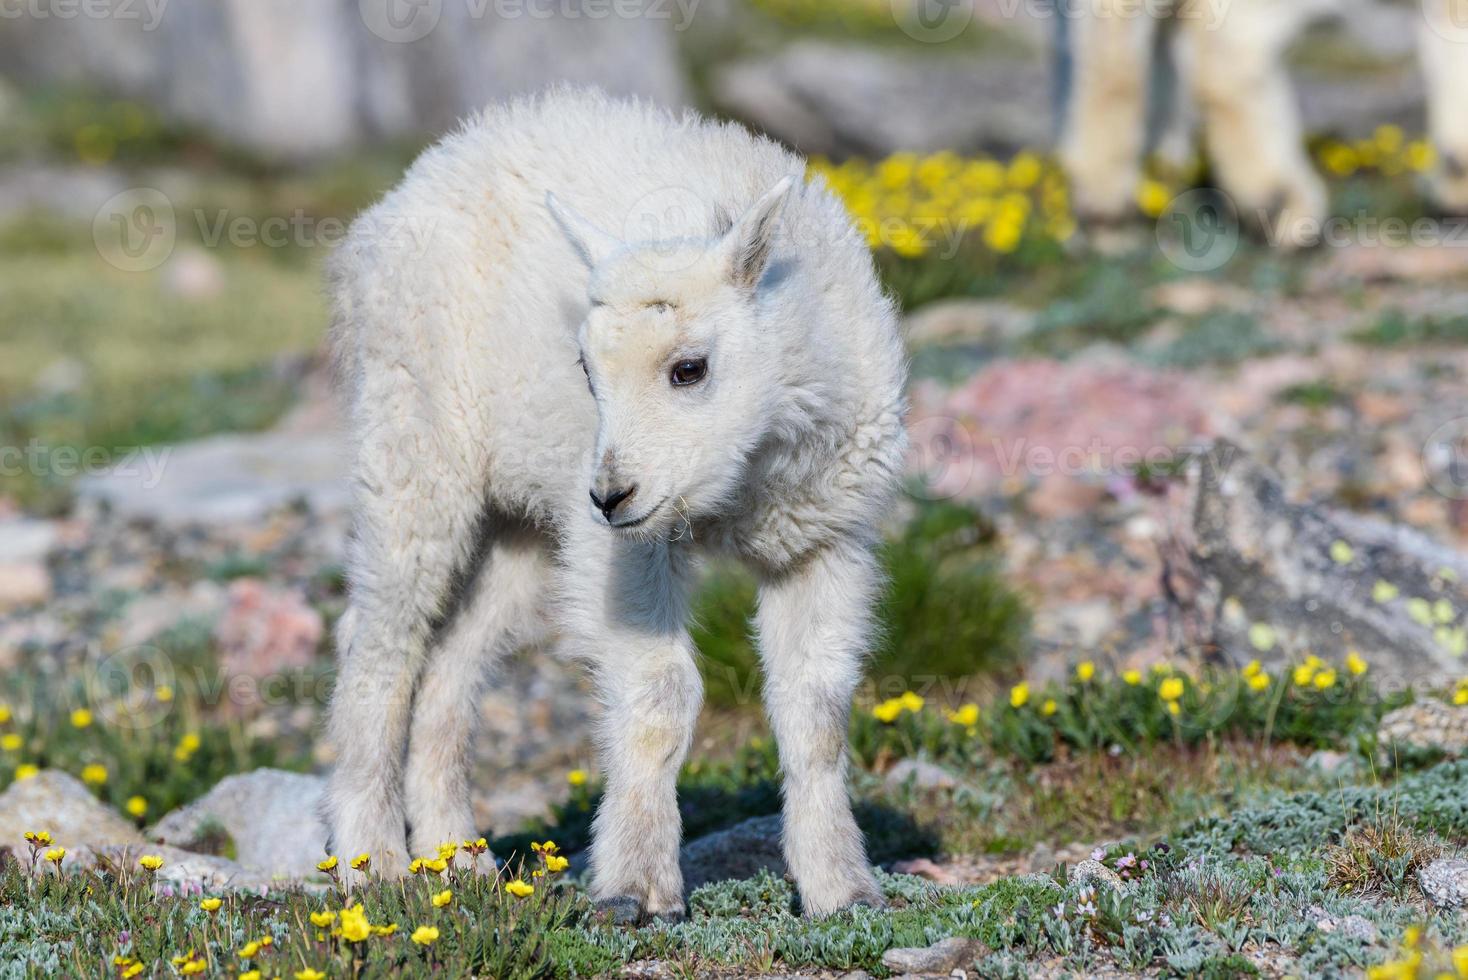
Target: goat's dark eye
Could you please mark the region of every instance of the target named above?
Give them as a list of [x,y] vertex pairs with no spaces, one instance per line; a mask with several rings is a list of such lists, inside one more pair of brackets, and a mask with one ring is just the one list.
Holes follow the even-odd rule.
[[675,364],[671,371],[670,376],[671,383],[675,386],[686,386],[694,384],[700,381],[705,377],[707,370],[707,362],[705,358],[681,360]]

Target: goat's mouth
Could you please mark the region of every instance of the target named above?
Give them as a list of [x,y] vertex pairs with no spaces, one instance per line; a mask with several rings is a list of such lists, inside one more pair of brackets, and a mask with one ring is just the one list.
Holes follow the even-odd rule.
[[643,525],[661,509],[667,498],[664,498],[640,516],[629,520],[618,522],[609,522],[609,527],[618,530],[629,530]]

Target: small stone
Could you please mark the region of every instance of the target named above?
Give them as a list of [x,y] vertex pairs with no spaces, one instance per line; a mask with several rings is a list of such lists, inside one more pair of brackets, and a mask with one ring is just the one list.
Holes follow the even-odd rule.
[[1117,873],[1095,859],[1087,859],[1078,863],[1071,871],[1071,879],[1081,884],[1101,884],[1113,889],[1121,889],[1125,887],[1125,883]]
[[1468,860],[1460,858],[1440,858],[1432,862],[1418,872],[1418,884],[1425,896],[1437,907],[1447,909],[1459,908],[1468,903]]
[[960,883],[960,879],[950,871],[928,858],[918,858],[895,862],[892,866],[892,871],[897,874],[904,874],[920,877],[938,884],[949,885],[956,885]]
[[69,852],[85,845],[140,844],[143,840],[141,833],[124,817],[96,799],[81,781],[67,773],[56,770],[45,770],[31,778],[15,781],[0,796],[0,845],[19,847],[24,834],[29,831],[47,831],[58,845],[68,848]]
[[39,562],[0,562],[0,609],[37,605],[48,600],[52,593],[52,581],[46,566]]
[[958,782],[953,775],[943,768],[933,763],[923,760],[907,758],[897,762],[887,774],[884,781],[887,789],[893,791],[902,789],[910,784],[912,788],[925,791],[946,790],[955,788]]
[[1379,932],[1375,924],[1365,917],[1358,914],[1344,916],[1338,923],[1338,929],[1341,934],[1366,944],[1375,944],[1379,938]]
[[1436,700],[1425,700],[1392,711],[1383,717],[1378,728],[1378,742],[1389,750],[1393,746],[1424,751],[1439,751],[1449,756],[1468,755],[1468,706],[1452,706]]
[[1351,762],[1352,757],[1346,753],[1329,750],[1318,750],[1310,755],[1305,762],[1306,767],[1327,775],[1337,772]]
[[974,961],[989,955],[990,950],[978,940],[958,937],[951,937],[926,948],[918,947],[890,949],[883,954],[882,965],[896,974],[946,974],[953,970],[971,965]]

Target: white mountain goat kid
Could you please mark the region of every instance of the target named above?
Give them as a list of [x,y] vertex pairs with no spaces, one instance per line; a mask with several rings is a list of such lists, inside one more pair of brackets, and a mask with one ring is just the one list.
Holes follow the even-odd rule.
[[902,465],[905,364],[893,307],[878,285],[869,252],[840,203],[822,184],[804,184],[802,159],[743,129],[569,88],[486,112],[421,156],[398,187],[358,219],[330,263],[335,343],[352,411],[356,523],[348,567],[352,605],[338,628],[339,669],[328,729],[339,755],[325,802],[335,852],[371,854],[373,870],[401,873],[409,856],[478,834],[470,812],[470,741],[480,680],[498,655],[552,631],[589,663],[605,708],[598,738],[606,792],[594,822],[591,896],[623,911],[675,917],[684,910],[675,783],[703,696],[686,621],[693,574],[701,551],[738,556],[759,576],[758,632],[768,713],[779,747],[785,790],[784,849],[808,915],[881,900],[846,793],[846,731],[880,578],[872,550]]

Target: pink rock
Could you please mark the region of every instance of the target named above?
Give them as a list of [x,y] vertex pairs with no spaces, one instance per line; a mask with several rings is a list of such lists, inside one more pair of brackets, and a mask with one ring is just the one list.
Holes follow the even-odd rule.
[[228,605],[214,632],[226,677],[263,679],[280,673],[302,669],[310,665],[324,636],[324,625],[321,617],[297,589],[269,587],[258,579],[244,578],[231,583],[228,592]]
[[1096,495],[1064,487],[1070,481],[1106,487],[1128,479],[1141,463],[1163,464],[1175,460],[1178,449],[1197,444],[1211,431],[1194,382],[1181,375],[1155,371],[1125,363],[1030,361],[1001,362],[986,368],[961,386],[946,392],[929,385],[916,388],[910,425],[913,451],[908,465],[927,479],[931,494],[940,497],[981,497],[997,493],[1013,495],[1056,481],[1042,496],[1048,516],[1093,505]]

